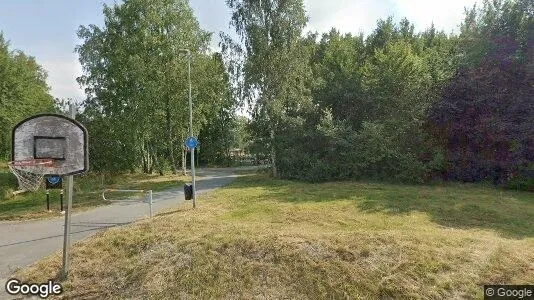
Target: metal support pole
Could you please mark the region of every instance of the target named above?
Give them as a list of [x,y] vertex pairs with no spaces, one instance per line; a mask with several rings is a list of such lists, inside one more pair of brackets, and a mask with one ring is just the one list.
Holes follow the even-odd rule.
[[199,167],[199,149],[198,145],[195,149],[196,152],[198,152],[196,156],[196,167]]
[[[67,209],[65,215],[64,232],[63,255],[63,266],[61,274],[64,279],[66,279],[68,275],[69,263],[68,251],[70,246],[70,221],[72,209],[73,187],[73,175],[68,175],[68,190]],[[73,119],[75,119],[75,108],[73,103],[71,102],[69,106],[70,116]]]
[[140,193],[144,193],[144,198],[143,203],[147,203],[149,206],[149,214],[151,219],[153,215],[153,195],[152,190],[140,190],[128,189],[130,190],[122,189],[104,189],[101,194],[104,201],[111,201],[109,202],[118,201],[128,201],[126,200],[119,200],[107,199],[105,196],[106,192],[125,192]]
[[[189,136],[192,137],[193,135],[193,117],[192,94],[191,71],[191,51],[188,49],[179,49],[179,51],[187,52],[188,60],[188,73],[189,95]],[[196,206],[196,193],[195,160],[194,147],[191,151],[191,157],[190,161],[191,165],[192,181],[192,187],[193,193],[192,197],[193,203],[193,208],[197,207]]]
[[51,212],[50,211],[50,204],[49,200],[50,198],[49,192],[50,194],[50,192],[47,188],[46,193],[46,197],[47,211]]
[[60,211],[62,212],[64,211],[63,204],[63,199],[64,191],[62,188],[60,191]]
[[[191,52],[187,49],[188,59],[188,70],[189,92],[189,130],[190,136],[193,136],[193,116],[192,95],[191,72]],[[194,147],[191,151],[191,161],[192,181],[192,185],[193,193],[192,197],[193,203],[193,208],[197,207],[196,206],[196,194],[195,161],[195,151]]]
[[152,190],[149,190],[148,192],[149,200],[150,214],[150,218],[154,217],[153,216],[153,199]]

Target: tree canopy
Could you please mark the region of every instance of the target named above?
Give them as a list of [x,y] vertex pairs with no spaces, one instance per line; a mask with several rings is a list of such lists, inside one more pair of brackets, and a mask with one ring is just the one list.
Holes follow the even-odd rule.
[[[339,33],[335,28],[320,37],[316,34],[301,35],[306,22],[302,1],[274,1],[233,0],[227,2],[233,13],[232,23],[242,39],[241,60],[234,58],[228,62],[240,65],[241,69],[232,66],[234,79],[242,83],[236,90],[244,93],[252,108],[251,132],[255,151],[270,152],[274,175],[307,180],[323,180],[364,177],[369,178],[420,181],[438,178],[474,181],[498,177],[510,179],[533,166],[532,149],[533,112],[532,45],[534,10],[531,0],[484,1],[482,7],[468,9],[459,35],[437,31],[433,25],[418,34],[408,19],[402,19],[397,25],[391,17],[377,22],[376,29],[367,37]],[[235,44],[227,43],[227,49],[235,50]]]
[[25,118],[38,113],[51,112],[55,111],[55,102],[53,97],[49,93],[49,88],[46,83],[46,79],[47,75],[44,69],[37,63],[33,57],[29,56],[18,50],[10,50],[9,43],[0,32],[0,128],[2,128],[0,136],[0,157],[4,160],[10,160],[11,154],[11,130],[13,126]]
[[[249,0],[228,0],[227,3],[232,11],[232,24],[239,36],[244,49],[240,52],[244,57],[242,61],[241,85],[242,95],[252,107],[253,122],[252,127],[256,142],[264,147],[256,147],[261,151],[269,154],[273,175],[278,176],[278,159],[284,150],[283,141],[290,136],[288,131],[292,126],[301,122],[300,114],[306,109],[311,101],[310,91],[307,85],[311,72],[307,59],[306,49],[300,38],[303,29],[307,21],[303,4],[301,0],[290,0],[286,1],[268,0],[261,1]],[[227,44],[226,49],[232,49]]]
[[[166,168],[177,169],[176,153],[183,153],[183,141],[188,133],[188,89],[187,56],[182,49],[189,49],[192,54],[192,70],[191,77],[193,89],[194,116],[195,120],[193,131],[198,135],[200,128],[222,109],[230,110],[233,105],[229,96],[225,70],[221,66],[220,56],[207,54],[210,34],[200,28],[187,0],[157,0],[153,1],[127,0],[122,5],[104,6],[105,24],[103,28],[92,25],[79,27],[78,34],[84,43],[76,48],[85,73],[78,80],[85,88],[87,95],[85,114],[94,137],[91,144],[94,152],[93,163],[97,169],[132,170],[141,165],[147,173],[155,169],[161,172]],[[186,159],[182,154],[182,167]]]
[[459,54],[462,62],[455,75],[445,88],[441,99],[433,107],[430,118],[437,129],[438,139],[446,150],[448,167],[444,170],[448,178],[466,181],[478,181],[485,178],[491,178],[497,183],[505,182],[525,169],[534,167],[534,84],[534,4],[530,1],[486,1],[480,10],[473,9],[468,12],[460,35]]
[[[407,18],[396,22],[392,17],[376,21],[376,27],[368,36],[343,34],[334,28],[325,34],[303,33],[307,18],[302,0],[226,0],[231,12],[231,24],[239,39],[233,41],[228,34],[222,32],[222,53],[210,53],[208,47],[211,34],[201,29],[187,0],[127,0],[123,3],[104,7],[105,26],[81,26],[77,33],[84,43],[76,48],[85,73],[78,80],[85,87],[87,96],[82,117],[92,133],[91,150],[93,167],[102,170],[131,170],[141,167],[147,172],[178,169],[186,160],[183,142],[188,133],[187,78],[187,58],[182,49],[191,49],[194,114],[195,120],[193,131],[200,139],[200,161],[206,164],[228,165],[230,148],[246,148],[259,158],[269,158],[272,174],[280,177],[314,181],[353,178],[366,178],[420,182],[441,178],[468,181],[491,180],[502,183],[519,177],[533,168],[533,56],[534,4],[527,0],[484,1],[481,7],[468,9],[459,34],[447,34],[431,26],[419,33]],[[251,120],[239,119],[236,114],[237,105],[247,105]]]

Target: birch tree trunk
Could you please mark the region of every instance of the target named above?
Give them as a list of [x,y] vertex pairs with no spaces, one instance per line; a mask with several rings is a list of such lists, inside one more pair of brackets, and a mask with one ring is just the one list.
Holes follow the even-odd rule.
[[276,162],[276,156],[274,139],[275,135],[274,129],[271,124],[270,133],[270,152],[271,166],[272,176],[276,178],[278,177],[278,174]]

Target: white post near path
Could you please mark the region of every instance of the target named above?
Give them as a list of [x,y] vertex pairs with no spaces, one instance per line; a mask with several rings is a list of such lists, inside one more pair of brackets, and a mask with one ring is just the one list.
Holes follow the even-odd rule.
[[[61,274],[64,280],[68,277],[69,263],[69,259],[68,252],[70,245],[70,220],[72,208],[73,188],[73,175],[69,175],[67,182],[68,187],[67,192],[68,196],[67,205],[67,209],[65,213],[64,233],[63,252],[63,265]],[[69,105],[69,111],[71,119],[75,119],[75,107],[72,101]]]

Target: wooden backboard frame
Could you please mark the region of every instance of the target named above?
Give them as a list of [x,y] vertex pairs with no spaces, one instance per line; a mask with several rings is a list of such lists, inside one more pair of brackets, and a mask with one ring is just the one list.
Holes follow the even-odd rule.
[[43,158],[48,157],[35,157],[39,150],[35,148],[37,139],[63,140],[65,144],[63,159],[53,158],[55,161],[54,167],[47,171],[46,175],[71,175],[80,174],[86,172],[89,166],[88,155],[88,135],[87,131],[83,125],[75,120],[60,114],[38,114],[25,119],[15,125],[12,131],[12,161]]

